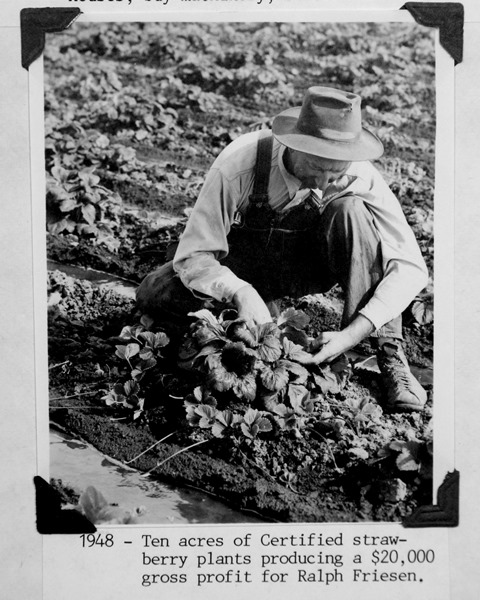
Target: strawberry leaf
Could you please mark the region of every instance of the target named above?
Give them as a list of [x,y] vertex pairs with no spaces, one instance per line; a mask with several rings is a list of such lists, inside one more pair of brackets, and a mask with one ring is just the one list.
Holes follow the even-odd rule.
[[229,410],[225,410],[223,411],[217,412],[216,421],[212,427],[212,434],[216,437],[224,437],[229,430],[233,430],[235,426],[242,422],[242,417],[236,414]]
[[304,350],[301,346],[294,343],[284,337],[282,341],[285,357],[292,361],[297,362],[301,364],[312,364],[312,355]]
[[293,408],[296,406],[301,405],[302,399],[308,394],[308,390],[303,385],[295,384],[290,384],[288,387],[288,398]]
[[139,358],[143,360],[146,360],[154,358],[154,357],[153,353],[151,349],[147,347],[143,348],[142,348],[139,353]]
[[291,384],[289,387],[289,391],[288,395],[291,405],[294,410],[296,414],[302,415],[311,414],[314,409],[314,402],[310,395],[310,393],[307,389],[302,386]]
[[285,368],[295,380],[295,383],[304,384],[307,380],[309,375],[309,371],[304,367],[298,363],[285,359],[281,360],[277,363],[277,366],[281,366]]
[[164,347],[168,345],[170,341],[169,337],[163,332],[159,332],[155,333],[155,338],[153,346],[155,349]]
[[219,328],[220,324],[217,318],[207,309],[202,309],[198,311],[188,313],[188,316],[194,317],[199,320],[204,321],[213,328]]
[[139,333],[137,337],[138,341],[139,341],[152,348],[154,347],[155,339],[155,334],[152,332],[148,331],[144,331],[144,332]]
[[243,433],[246,437],[252,439],[256,436],[256,431],[252,428],[255,426],[247,426],[243,421],[240,426]]
[[133,357],[139,353],[140,349],[140,348],[139,344],[135,343],[128,343],[125,349],[125,359],[129,359]]
[[199,427],[204,429],[211,428],[214,424],[217,411],[214,407],[206,405],[199,405],[195,410],[195,412],[200,418],[198,425]]
[[[224,392],[230,390],[234,386],[236,378],[234,374],[229,372],[223,367],[220,366],[215,368],[210,371],[207,377],[207,383],[215,390],[219,392]],[[212,357],[208,356],[207,360]]]
[[255,348],[258,344],[258,343],[253,333],[249,330],[244,321],[237,320],[228,327],[227,333],[232,340],[238,341],[242,342],[251,348]]
[[103,495],[92,486],[88,486],[86,490],[81,495],[78,503],[82,511],[88,520],[95,523],[101,510],[109,506]]
[[289,375],[287,369],[283,366],[278,366],[274,368],[269,368],[271,367],[267,366],[260,372],[260,379],[265,388],[271,391],[276,392],[280,391],[285,388],[287,384],[289,379]]
[[195,358],[207,357],[215,354],[217,355],[219,360],[217,364],[220,364],[220,358],[221,356],[220,351],[220,347],[218,343],[212,343],[205,346],[196,354]]
[[283,325],[298,330],[304,330],[309,323],[310,319],[303,311],[292,308],[289,308],[283,311],[277,321],[277,324],[279,327]]
[[208,353],[205,359],[205,364],[208,370],[209,371],[213,371],[216,369],[225,369],[223,368],[221,360],[221,356],[219,352],[214,352],[216,353]]
[[261,394],[261,403],[263,408],[268,411],[273,412],[275,407],[279,404],[279,394],[275,392],[276,393]]
[[214,437],[221,438],[225,437],[226,434],[228,430],[225,426],[218,422],[215,422],[212,426],[211,431],[214,436]]
[[90,187],[94,187],[99,184],[100,180],[98,176],[93,174],[94,167],[90,167],[82,170],[77,174],[80,180],[86,189],[89,189]]
[[276,419],[281,429],[292,429],[296,427],[298,422],[298,419],[293,409],[282,403],[276,406],[273,411],[276,415]]
[[203,396],[202,388],[199,386],[198,386],[194,389],[193,394],[194,398],[198,403],[202,402]]
[[211,343],[226,340],[222,333],[217,329],[213,328],[209,325],[201,325],[197,327],[193,333],[193,336],[200,347],[204,346]]
[[304,331],[294,328],[290,326],[286,326],[283,331],[283,335],[287,338],[294,343],[299,345],[303,348],[308,348],[310,344],[310,339]]
[[259,432],[266,432],[271,431],[272,425],[270,421],[262,415],[263,413],[255,409],[247,409],[240,426],[245,436],[251,439],[255,438]]
[[257,349],[258,357],[262,360],[266,362],[274,362],[278,360],[281,356],[282,352],[282,346],[279,338],[274,335],[270,334],[263,337]]
[[264,324],[257,326],[256,331],[257,337],[259,341],[263,341],[266,336],[274,335],[274,336],[278,337],[280,332],[278,327],[274,322],[269,322]]
[[269,419],[263,417],[258,420],[255,423],[258,428],[258,431],[263,433],[272,431],[272,424]]
[[86,204],[81,207],[82,216],[89,225],[93,225],[95,222],[96,214],[96,210],[94,205],[92,204]]
[[420,325],[426,325],[432,322],[434,317],[432,306],[425,301],[418,300],[414,302],[411,307],[411,312],[416,322]]
[[124,385],[125,394],[128,396],[134,395],[139,393],[140,389],[140,387],[137,382],[136,382],[132,380],[128,380]]
[[261,412],[255,409],[249,408],[245,413],[243,419],[246,424],[250,426],[251,425],[261,416]]
[[338,393],[341,389],[343,387],[343,383],[339,377],[334,373],[329,365],[322,367],[318,367],[318,372],[314,373],[313,374],[315,385],[320,389],[323,394],[330,393]]
[[418,471],[420,467],[419,454],[421,443],[417,441],[409,441],[407,442],[394,442],[389,446],[395,450],[401,450],[396,460],[397,467],[402,471]]
[[248,402],[253,402],[255,399],[257,390],[256,379],[254,374],[249,374],[243,377],[237,378],[234,382],[232,389],[236,396],[240,399],[246,400]]
[[67,198],[60,203],[59,207],[62,212],[69,212],[73,210],[79,205],[77,201],[75,199],[71,198]]
[[63,168],[62,167],[57,165],[57,166],[52,167],[51,172],[52,176],[59,182],[63,183],[67,183],[70,176],[72,172]]

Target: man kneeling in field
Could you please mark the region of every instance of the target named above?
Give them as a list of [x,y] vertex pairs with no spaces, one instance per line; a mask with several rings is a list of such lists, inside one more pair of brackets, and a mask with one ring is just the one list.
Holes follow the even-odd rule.
[[312,344],[312,363],[330,362],[369,336],[375,339],[378,362],[387,393],[386,407],[395,411],[417,411],[423,409],[427,394],[411,373],[402,348],[402,312],[427,283],[427,270],[416,241],[397,200],[370,161],[383,155],[383,145],[377,137],[361,125],[360,96],[327,87],[312,87],[307,92],[301,107],[287,109],[275,117],[271,131],[256,131],[239,137],[220,153],[208,173],[173,260],[147,276],[138,289],[137,300],[141,310],[150,314],[185,314],[200,307],[201,299],[210,298],[235,304],[240,317],[251,323],[260,324],[273,320],[276,300],[286,295],[293,297],[328,291],[337,282],[343,288],[345,299],[341,330],[323,332]]

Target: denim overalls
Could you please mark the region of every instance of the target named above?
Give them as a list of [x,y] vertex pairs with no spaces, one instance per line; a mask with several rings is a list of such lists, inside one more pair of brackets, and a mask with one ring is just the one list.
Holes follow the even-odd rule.
[[[253,190],[244,214],[237,213],[234,224],[227,237],[230,253],[219,262],[229,268],[240,278],[253,285],[267,304],[285,296],[296,298],[309,294],[325,292],[338,283],[344,291],[344,309],[342,319],[342,328],[354,319],[372,296],[383,274],[380,240],[371,215],[360,196],[346,195],[329,201],[325,206],[313,195],[291,209],[280,213],[273,210],[269,204],[268,189],[273,138],[267,130],[259,138]],[[178,317],[201,307],[204,303],[183,286],[170,262],[146,277],[140,287],[137,297],[139,308],[153,316],[156,312],[166,316]],[[374,333],[374,337],[402,337],[401,315]]]

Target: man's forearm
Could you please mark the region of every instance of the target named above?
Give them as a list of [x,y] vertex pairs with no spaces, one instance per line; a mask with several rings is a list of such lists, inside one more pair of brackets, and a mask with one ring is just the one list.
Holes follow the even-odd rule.
[[346,338],[346,343],[351,344],[348,349],[352,348],[374,332],[375,328],[372,322],[364,316],[360,314],[345,328],[340,332],[345,334]]
[[312,363],[319,364],[325,362],[329,362],[351,349],[372,333],[375,329],[374,324],[362,315],[358,315],[347,327],[340,331],[328,332],[324,332],[317,337],[312,344],[310,349],[313,354],[312,359]]

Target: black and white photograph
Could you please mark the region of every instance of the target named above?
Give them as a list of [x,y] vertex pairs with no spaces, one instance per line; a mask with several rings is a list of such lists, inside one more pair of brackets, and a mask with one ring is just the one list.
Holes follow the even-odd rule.
[[[18,189],[19,219],[9,202],[3,246],[20,264],[6,260],[5,290],[19,290],[5,303],[17,311],[3,329],[11,349],[1,376],[15,414],[3,437],[12,457],[12,483],[5,486],[5,496],[22,498],[22,531],[33,531],[34,572],[42,574],[40,600],[150,596],[209,598],[223,593],[317,597],[401,598],[474,599],[475,581],[462,583],[459,549],[473,518],[474,481],[464,461],[476,444],[469,436],[477,412],[469,379],[475,326],[472,279],[464,274],[474,255],[467,246],[476,217],[468,218],[469,176],[465,177],[469,114],[475,114],[475,93],[465,91],[463,35],[471,36],[474,16],[457,3],[436,3],[443,18],[423,6],[370,6],[334,11],[306,3],[297,14],[289,0],[259,2],[242,13],[238,0],[223,1],[224,13],[197,2],[187,17],[186,0],[142,7],[126,2],[95,4],[58,0],[50,7],[8,7],[5,32],[17,42],[5,46],[5,75],[14,82],[0,108],[5,134],[3,141],[7,197]],[[18,393],[11,394],[13,373],[19,380]],[[24,406],[12,401],[24,387]]]
[[[435,140],[435,58],[433,30],[414,23],[366,23],[79,23],[48,40],[45,56],[45,112],[50,406],[52,421],[110,456],[178,489],[178,507],[172,509],[155,486],[155,516],[139,514],[141,522],[222,522],[243,517],[217,507],[217,500],[266,522],[401,521],[420,505],[432,503],[433,239]],[[55,437],[53,475],[68,485],[72,476],[81,492],[79,508],[99,522],[137,521],[137,515],[97,503],[99,515],[91,515],[92,493],[119,504],[115,489],[91,486],[80,449]],[[198,509],[190,503],[189,487],[205,491],[215,500],[203,496]],[[111,486],[103,466],[93,476]],[[145,506],[143,486],[138,486],[138,506]]]

